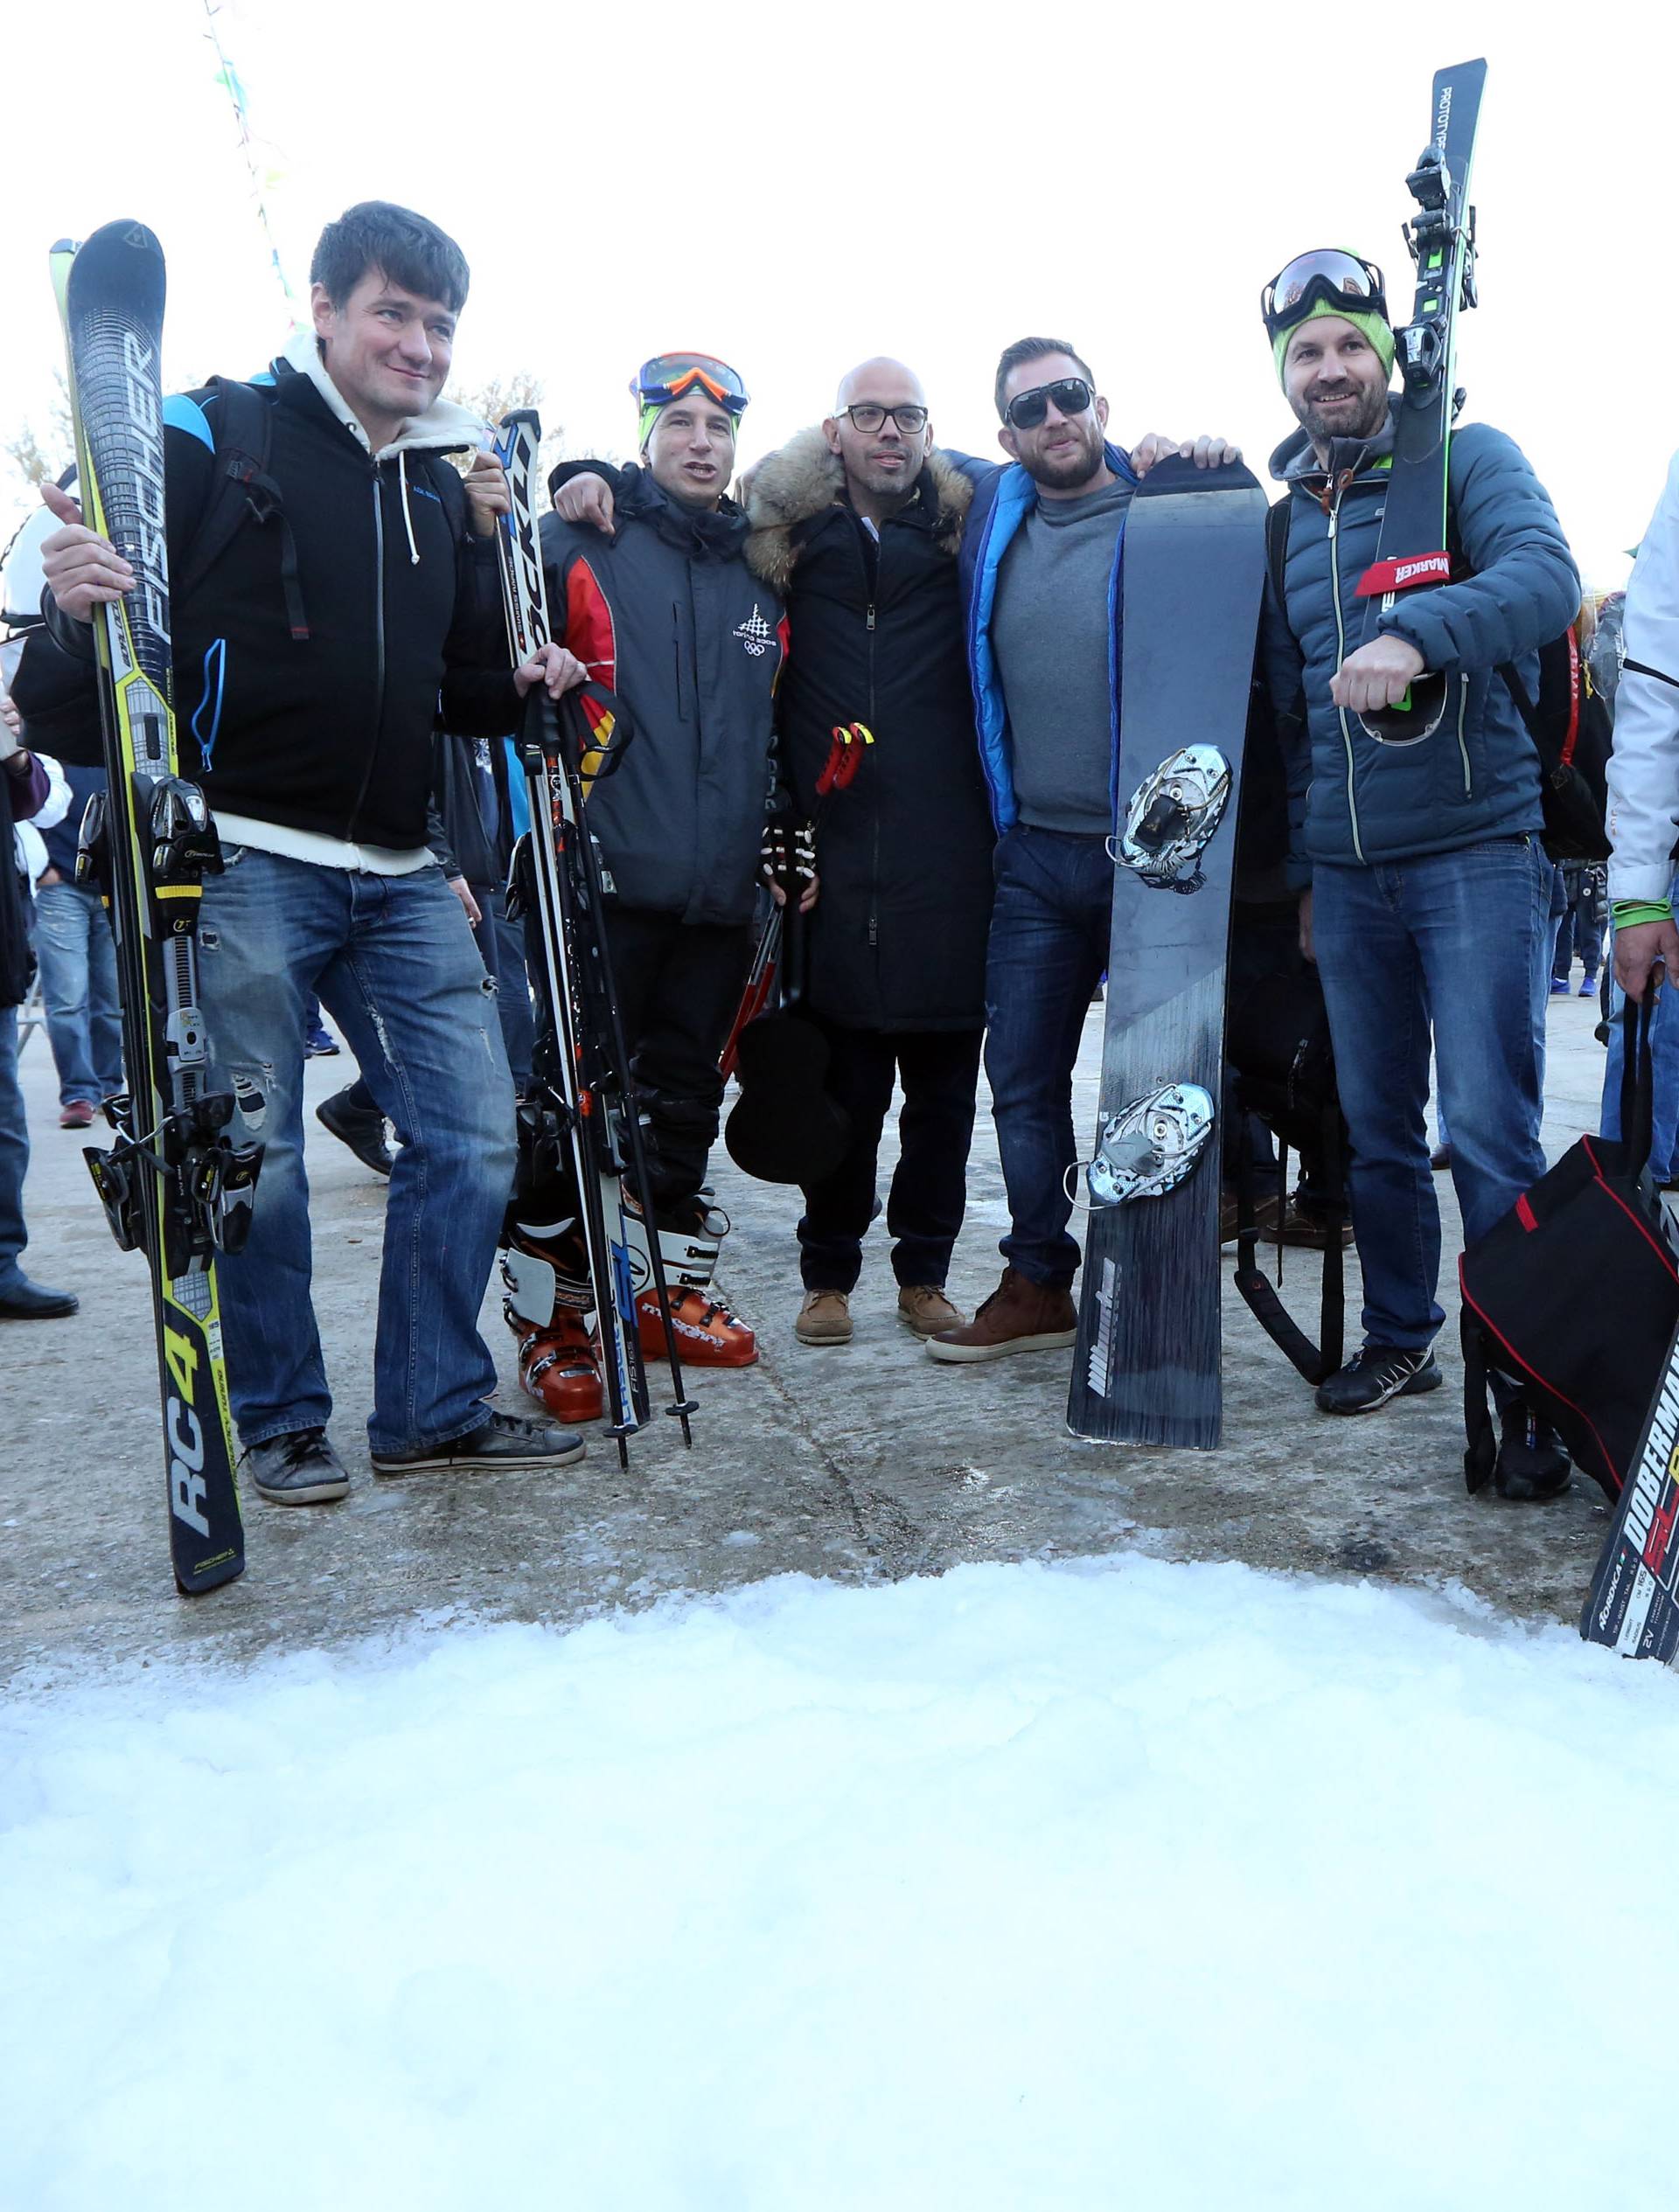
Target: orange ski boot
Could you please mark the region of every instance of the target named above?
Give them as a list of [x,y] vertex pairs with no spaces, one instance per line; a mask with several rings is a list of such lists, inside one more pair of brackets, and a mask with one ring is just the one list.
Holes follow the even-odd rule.
[[540,1330],[509,1311],[508,1318],[519,1340],[519,1379],[523,1390],[566,1427],[585,1424],[603,1418],[604,1400],[599,1353],[592,1333],[581,1317],[562,1309],[555,1313],[555,1326]]

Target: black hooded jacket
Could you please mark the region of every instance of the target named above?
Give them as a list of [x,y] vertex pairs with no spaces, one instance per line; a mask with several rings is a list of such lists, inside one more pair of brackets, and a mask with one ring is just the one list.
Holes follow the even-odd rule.
[[[447,727],[459,734],[496,736],[514,726],[519,706],[506,658],[494,543],[462,529],[460,483],[444,481],[443,449],[470,443],[463,411],[441,406],[410,426],[387,455],[376,460],[330,407],[310,374],[281,359],[256,386],[273,410],[268,464],[295,547],[306,637],[294,636],[282,578],[283,532],[275,521],[243,524],[199,588],[172,607],[175,706],[183,774],[199,781],[212,808],[340,839],[408,850],[425,844],[432,740],[441,699]],[[165,497],[171,572],[184,573],[218,466],[216,391],[209,387],[165,402]],[[91,630],[59,616],[48,595],[44,606],[56,645],[80,659],[91,748],[72,757],[100,759]],[[51,669],[33,638],[21,669],[62,713],[63,660]]]
[[802,433],[762,467],[750,487],[749,561],[787,600],[791,649],[778,714],[783,768],[802,815],[812,815],[834,725],[862,721],[875,737],[852,783],[824,812],[816,852],[821,894],[811,921],[808,998],[814,1009],[840,1026],[879,1032],[951,1031],[982,1027],[994,832],[976,746],[956,558],[972,487],[934,453],[908,504],[881,526],[877,544],[844,497],[842,470],[819,432]]

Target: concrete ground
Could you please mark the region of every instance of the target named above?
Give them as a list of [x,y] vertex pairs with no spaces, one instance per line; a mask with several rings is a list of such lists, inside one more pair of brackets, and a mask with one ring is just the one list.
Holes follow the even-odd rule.
[[[21,1056],[33,1150],[26,1200],[35,1277],[80,1294],[81,1311],[67,1322],[0,1325],[6,1419],[0,1462],[0,1670],[49,1680],[76,1659],[295,1649],[455,1614],[564,1621],[677,1589],[714,1590],[789,1570],[854,1581],[941,1570],[959,1562],[1100,1553],[1127,1545],[1163,1555],[1468,1589],[1510,1616],[1573,1620],[1606,1528],[1606,1505],[1589,1480],[1550,1506],[1519,1507],[1465,1493],[1454,1311],[1440,1340],[1447,1387],[1360,1421],[1326,1418],[1226,1282],[1224,1445],[1212,1455],[1092,1445],[1069,1438],[1062,1424],[1069,1354],[1036,1353],[972,1367],[936,1367],[899,1323],[881,1226],[870,1235],[851,1346],[812,1352],[795,1343],[797,1195],[742,1179],[718,1146],[714,1180],[736,1227],[724,1251],[727,1296],[759,1332],[763,1357],[751,1371],[697,1374],[693,1450],[664,1420],[633,1443],[628,1472],[602,1440],[561,1477],[372,1478],[365,1443],[384,1185],[310,1122],[317,1299],[338,1406],[333,1432],[354,1478],[343,1505],[282,1510],[247,1493],[247,1571],[239,1582],[195,1601],[176,1596],[168,1567],[156,1376],[143,1266],[113,1246],[80,1158],[80,1137],[58,1130],[56,1086],[43,1033]],[[1551,1158],[1596,1119],[1602,1063],[1592,1000],[1552,1000],[1546,1141]],[[1007,1207],[983,1100],[952,1294],[969,1309],[995,1284]],[[1093,1127],[1100,1011],[1087,1024],[1077,1081],[1078,1127]],[[1316,1313],[1315,1255],[1289,1253],[1284,1293],[1306,1321]],[[483,1324],[504,1373],[501,1402],[519,1408],[511,1343],[492,1291]],[[311,1065],[311,1103],[351,1078],[348,1055]],[[1450,1262],[1460,1240],[1449,1178],[1439,1178]],[[1356,1341],[1357,1275],[1349,1256],[1350,1340]]]

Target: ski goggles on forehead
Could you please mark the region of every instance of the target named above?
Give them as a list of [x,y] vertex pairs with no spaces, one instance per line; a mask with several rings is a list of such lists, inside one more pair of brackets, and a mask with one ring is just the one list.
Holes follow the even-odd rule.
[[1316,249],[1295,257],[1262,289],[1261,303],[1267,330],[1273,340],[1306,317],[1316,304],[1347,308],[1361,313],[1373,312],[1388,320],[1384,278],[1379,267],[1342,249]]
[[1061,414],[1066,418],[1084,413],[1091,405],[1095,395],[1091,386],[1082,378],[1061,379],[1016,395],[1007,406],[1004,415],[1012,427],[1028,429],[1039,427],[1046,421],[1049,404],[1052,401]]
[[631,392],[643,406],[664,407],[695,392],[702,392],[732,415],[739,416],[749,404],[749,395],[738,373],[715,358],[687,351],[655,357],[644,363],[632,381]]

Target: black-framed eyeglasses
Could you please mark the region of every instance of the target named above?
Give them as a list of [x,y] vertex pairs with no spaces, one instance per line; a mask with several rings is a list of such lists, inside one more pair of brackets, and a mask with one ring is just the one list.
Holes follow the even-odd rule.
[[889,407],[875,403],[858,403],[840,410],[860,432],[869,433],[878,430],[888,418],[891,419],[902,435],[912,437],[924,429],[930,418],[930,410],[923,405],[909,404]]
[[1062,417],[1072,417],[1090,409],[1095,396],[1092,387],[1083,378],[1062,379],[1014,396],[1005,410],[1006,418],[1012,427],[1028,429],[1039,427],[1046,421],[1049,404],[1052,401]]

